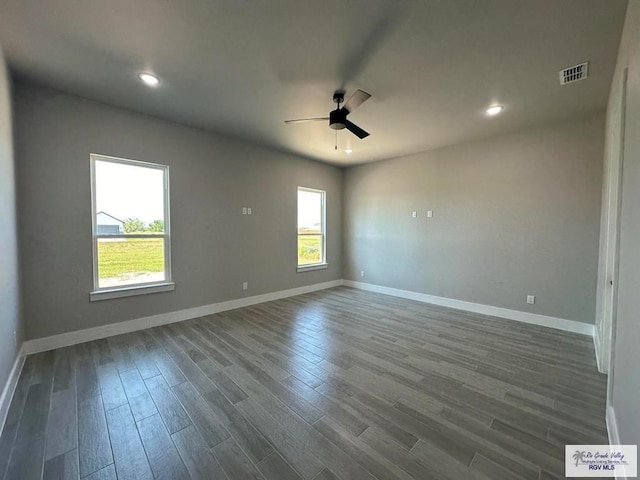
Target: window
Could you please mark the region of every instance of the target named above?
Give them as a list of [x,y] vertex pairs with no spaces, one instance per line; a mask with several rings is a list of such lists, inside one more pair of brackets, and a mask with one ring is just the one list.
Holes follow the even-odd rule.
[[326,242],[325,219],[325,192],[308,188],[298,187],[298,271],[311,270],[317,268],[326,268]]
[[95,300],[168,290],[172,290],[170,263],[169,182],[168,166],[96,155],[91,155],[93,235],[94,271],[94,289],[90,299]]

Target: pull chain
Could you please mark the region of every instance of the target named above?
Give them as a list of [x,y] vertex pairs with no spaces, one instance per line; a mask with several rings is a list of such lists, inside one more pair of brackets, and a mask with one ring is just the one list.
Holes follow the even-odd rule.
[[[337,151],[337,137],[338,131],[336,128],[335,133],[335,137],[334,150]],[[337,110],[340,110],[340,100],[338,100],[337,103]]]

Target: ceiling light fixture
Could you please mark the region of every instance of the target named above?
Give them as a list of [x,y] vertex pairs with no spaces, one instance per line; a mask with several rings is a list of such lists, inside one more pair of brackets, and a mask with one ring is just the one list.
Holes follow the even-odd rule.
[[500,113],[504,108],[502,105],[493,105],[488,108],[485,111],[488,116],[494,116]]
[[159,85],[160,81],[158,77],[150,73],[143,72],[138,74],[138,78],[147,85],[150,86],[154,87],[158,85]]
[[348,148],[349,149],[345,149],[344,152],[348,155],[350,155],[353,151],[352,149]]

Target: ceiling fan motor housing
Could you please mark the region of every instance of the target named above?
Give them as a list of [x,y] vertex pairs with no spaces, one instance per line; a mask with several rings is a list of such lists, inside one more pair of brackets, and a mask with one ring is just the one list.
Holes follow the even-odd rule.
[[346,122],[347,111],[343,109],[337,109],[330,112],[329,124],[331,129],[337,130],[344,129],[346,126],[345,122]]

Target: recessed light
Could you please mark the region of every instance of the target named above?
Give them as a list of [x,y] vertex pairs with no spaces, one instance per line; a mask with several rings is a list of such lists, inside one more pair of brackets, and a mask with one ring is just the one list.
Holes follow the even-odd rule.
[[349,155],[354,151],[351,149],[345,149],[344,152]]
[[159,85],[160,81],[158,77],[150,73],[143,72],[138,74],[139,79],[147,85],[150,86],[155,86]]
[[501,105],[493,105],[486,109],[486,114],[490,116],[493,116],[498,114],[502,111],[504,107]]

